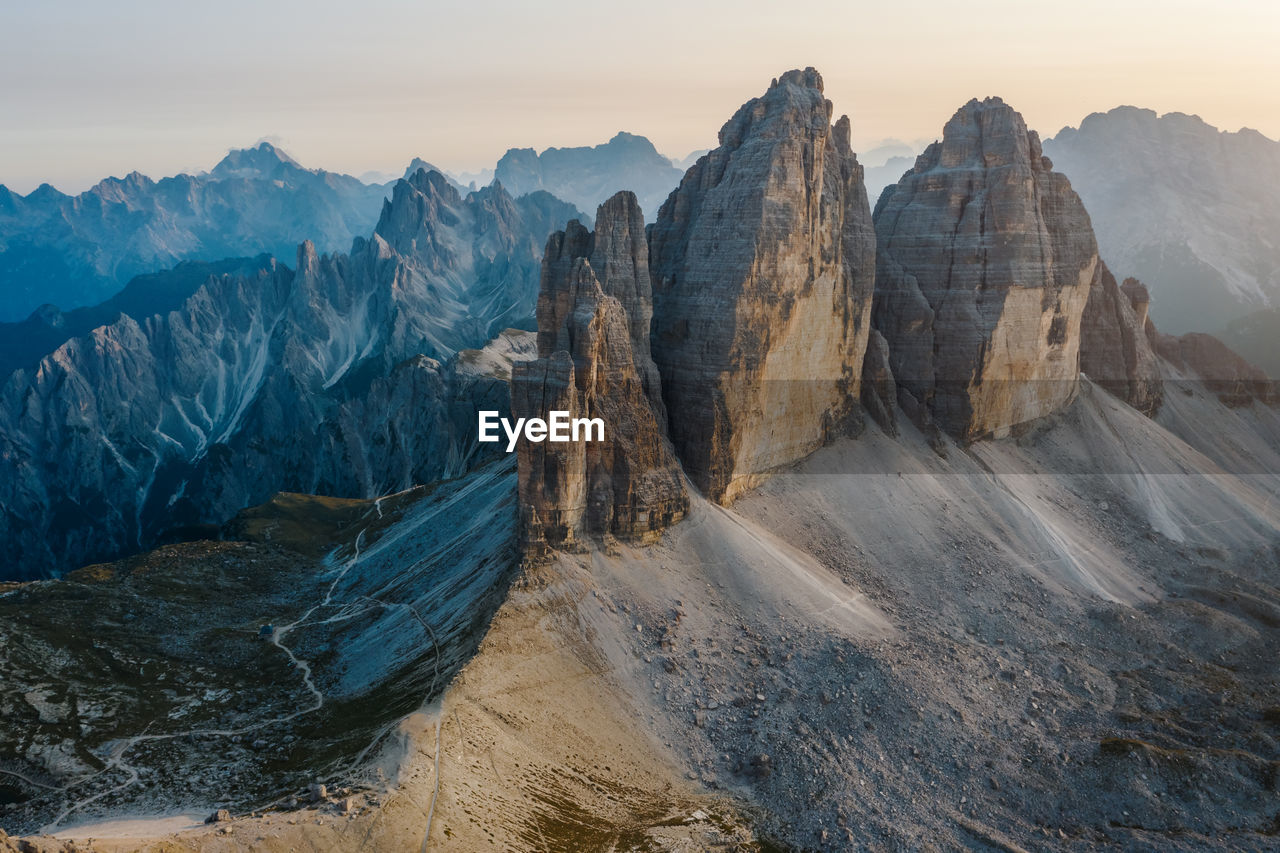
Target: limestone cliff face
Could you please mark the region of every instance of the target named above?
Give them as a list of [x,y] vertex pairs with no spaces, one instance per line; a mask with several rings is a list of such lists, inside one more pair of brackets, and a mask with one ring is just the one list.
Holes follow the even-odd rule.
[[942,428],[965,440],[1006,434],[1011,427],[1054,412],[1069,401],[1077,391],[1081,316],[1102,271],[1096,243],[1086,211],[1067,181],[1041,153],[1040,141],[1018,113],[997,98],[969,102],[946,124],[942,141],[932,144],[918,159],[915,167],[881,197],[875,215],[878,248],[874,323],[889,342],[893,374],[900,388],[924,405]]
[[896,416],[897,388],[890,365],[890,356],[887,340],[873,327],[863,362],[861,394],[860,398],[864,409],[878,425],[890,435],[898,435]]
[[598,418],[604,422],[604,441],[555,443],[521,440],[519,447],[519,485],[523,538],[527,547],[572,545],[586,534],[606,534],[649,542],[663,529],[683,517],[689,506],[681,472],[664,430],[659,377],[649,355],[648,326],[652,309],[642,215],[632,192],[616,194],[599,208],[596,232],[588,232],[576,220],[548,240],[538,304],[538,359],[515,366],[512,382],[512,407],[514,416],[547,418],[550,411],[569,411],[571,417]]
[[1128,279],[1120,286],[1104,263],[1086,305],[1081,325],[1080,370],[1105,389],[1150,417],[1156,415],[1163,398],[1163,383],[1156,354],[1145,333],[1150,297],[1147,288],[1135,279]]
[[848,119],[831,126],[832,105],[823,96],[821,76],[811,68],[782,75],[764,95],[745,104],[721,130],[719,147],[698,160],[660,210],[650,233],[650,265],[654,287],[653,356],[660,373],[673,444],[690,478],[712,499],[727,501],[758,482],[765,472],[800,458],[855,422],[874,276],[875,237],[860,167],[850,148]]

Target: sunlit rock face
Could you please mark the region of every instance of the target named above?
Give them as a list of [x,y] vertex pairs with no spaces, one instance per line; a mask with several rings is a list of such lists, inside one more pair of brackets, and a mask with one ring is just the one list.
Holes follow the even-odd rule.
[[552,411],[568,412],[571,418],[600,419],[604,434],[594,440],[559,443],[522,440],[519,445],[519,480],[523,539],[527,547],[571,546],[591,533],[647,542],[684,515],[689,505],[682,474],[666,435],[658,374],[649,355],[648,327],[652,309],[643,219],[634,194],[623,191],[599,207],[594,234],[575,220],[548,240],[538,304],[538,360],[515,365],[512,382],[513,416],[547,419]]
[[719,146],[697,161],[659,211],[649,242],[654,297],[652,352],[661,376],[672,441],[690,479],[711,498],[726,502],[759,482],[768,471],[807,455],[831,437],[860,424],[857,402],[867,340],[874,274],[875,238],[860,165],[850,148],[848,118],[831,125],[832,108],[816,70],[784,73],[762,96],[746,103],[720,130]]
[[965,104],[946,125],[942,140],[931,145],[918,159],[914,168],[880,198],[875,215],[878,246],[875,323],[889,343],[893,374],[900,388],[926,407],[940,427],[965,440],[1008,434],[1011,428],[1054,412],[1071,400],[1077,391],[1081,317],[1102,270],[1088,214],[1068,182],[1042,154],[1038,136],[1027,128],[1021,116],[997,97]]

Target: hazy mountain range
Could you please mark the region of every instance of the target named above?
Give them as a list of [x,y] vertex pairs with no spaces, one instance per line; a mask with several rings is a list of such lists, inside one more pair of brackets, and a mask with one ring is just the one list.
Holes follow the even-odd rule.
[[539,153],[530,148],[514,148],[507,151],[495,166],[495,179],[515,195],[536,190],[546,190],[584,210],[592,210],[619,190],[627,189],[635,192],[647,219],[652,220],[658,208],[679,181],[683,171],[658,152],[647,138],[620,131],[606,143],[590,147],[549,148]]
[[64,310],[94,304],[114,295],[135,275],[163,270],[185,260],[210,261],[265,253],[288,259],[301,241],[310,239],[323,251],[346,250],[355,236],[367,233],[375,222],[390,185],[368,185],[347,175],[305,168],[266,141],[254,148],[232,151],[209,172],[198,175],[183,174],[155,181],[135,171],[122,178],[107,178],[80,195],[66,196],[47,184],[22,197],[0,186],[0,321],[25,319],[39,305],[52,304]]
[[444,175],[420,171],[397,184],[369,238],[357,238],[349,253],[323,254],[309,241],[297,249],[294,269],[274,260],[187,266],[155,279],[171,286],[162,299],[193,291],[165,313],[120,313],[148,280],[135,281],[113,304],[68,316],[65,341],[24,324],[3,331],[16,337],[40,331],[49,353],[31,364],[39,345],[33,335],[19,360],[31,365],[14,371],[0,386],[0,543],[9,578],[40,576],[147,546],[176,526],[220,524],[241,508],[283,489],[349,496],[373,496],[459,473],[476,450],[473,418],[452,411],[450,402],[470,374],[454,360],[463,349],[482,347],[507,327],[532,326],[542,246],[548,233],[578,212],[542,191],[514,199],[496,185],[462,197]]
[[1225,133],[1196,117],[1174,112],[1161,116],[1148,109],[1121,107],[1086,117],[1078,128],[1066,128],[1045,143],[1045,152],[1071,180],[1092,217],[1104,258],[1121,276],[1135,276],[1152,285],[1152,316],[1169,331],[1219,331],[1231,321],[1260,308],[1276,307],[1280,293],[1280,144],[1251,129]]

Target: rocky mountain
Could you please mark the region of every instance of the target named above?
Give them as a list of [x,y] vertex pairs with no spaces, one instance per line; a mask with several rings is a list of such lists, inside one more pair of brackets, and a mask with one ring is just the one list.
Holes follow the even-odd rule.
[[1107,266],[1102,263],[1100,277],[1095,282],[1081,320],[1080,370],[1099,385],[1146,415],[1154,417],[1160,407],[1164,394],[1163,379],[1157,355],[1148,328],[1151,324],[1148,316],[1151,299],[1147,287],[1133,277],[1118,285]]
[[[816,70],[786,72],[724,125],[719,146],[691,169],[646,232],[636,197],[621,192],[599,207],[593,232],[575,220],[551,234],[538,267],[537,335],[513,333],[436,366],[473,420],[476,399],[509,386],[514,415],[566,410],[605,421],[603,441],[564,447],[524,439],[515,458],[475,459],[446,481],[365,502],[285,494],[235,516],[216,542],[186,542],[47,582],[0,586],[0,813],[0,851],[94,851],[414,849],[753,851],[899,849],[1262,850],[1274,848],[1280,623],[1280,402],[1258,372],[1210,335],[1157,333],[1145,286],[1107,271],[1080,201],[1015,111],[997,99],[968,103],[871,215],[845,118],[835,123]],[[391,444],[438,395],[425,381],[404,395],[369,394],[401,351],[444,346],[437,313],[478,331],[471,306],[501,306],[475,271],[523,267],[458,259],[527,242],[502,210],[536,216],[497,187],[461,199],[443,178],[420,172],[396,190],[373,237],[342,257],[301,249],[295,273],[276,265],[235,285],[246,314],[201,324],[136,324],[145,339],[215,352],[270,319],[269,395],[240,418],[268,448],[227,462],[238,469],[318,443],[315,433],[282,433],[253,413],[307,405],[279,388],[331,384],[368,424],[411,401],[416,408],[385,431]],[[149,369],[144,351],[101,328],[40,363],[76,404],[38,419],[97,436],[74,417],[91,409],[81,375],[52,376],[96,346],[95,388],[118,386]],[[376,467],[383,450],[335,452],[336,469]],[[277,315],[255,308],[249,290],[287,304]],[[338,324],[359,315],[370,342]],[[316,423],[346,422],[338,405]]]
[[1274,380],[1269,379],[1265,372],[1247,361],[1216,337],[1203,333],[1191,333],[1175,336],[1158,333],[1152,325],[1147,330],[1153,347],[1168,366],[1174,368],[1181,379],[1203,386],[1224,404],[1230,407],[1248,406],[1256,402],[1272,405],[1280,402]]
[[653,294],[652,353],[661,376],[672,441],[689,478],[710,498],[727,501],[756,484],[763,473],[807,455],[832,437],[854,429],[863,355],[868,341],[875,258],[875,238],[860,167],[849,146],[848,118],[831,125],[832,104],[823,97],[821,76],[811,68],[778,77],[764,95],[745,104],[720,130],[720,146],[695,164],[661,208],[649,234]]
[[459,182],[456,178],[445,170],[438,167],[419,157],[414,157],[402,176],[404,180],[409,180],[416,172],[421,171],[438,174],[444,177],[461,194],[465,194],[471,190]]
[[184,260],[214,261],[263,253],[288,258],[301,241],[311,239],[323,253],[347,249],[355,236],[369,233],[390,185],[367,185],[347,175],[305,168],[265,141],[254,148],[232,151],[207,174],[182,174],[155,181],[134,171],[123,178],[107,178],[80,195],[66,196],[47,184],[22,197],[0,186],[0,321],[20,321],[41,305],[52,304],[64,310],[96,304],[117,293],[133,276],[167,269]]
[[226,275],[251,276],[270,268],[274,260],[268,255],[260,255],[255,258],[228,259],[214,262],[185,261],[172,269],[136,276],[116,295],[96,305],[63,311],[52,305],[42,306],[21,322],[0,323],[0,376],[6,376],[19,367],[32,368],[45,356],[52,353],[68,340],[87,334],[97,327],[111,324],[122,314],[137,317],[165,314],[177,309],[202,285],[210,279]]
[[1102,266],[1087,212],[1066,178],[1043,156],[1037,134],[1027,129],[1020,115],[998,98],[969,101],[945,126],[942,140],[929,146],[909,173],[880,197],[875,214],[877,249],[875,324],[888,341],[892,371],[899,388],[946,430],[965,439],[1007,434],[1011,428],[1061,409],[1075,395],[1079,370],[1081,319],[1093,288],[1101,286]]
[[680,468],[666,434],[666,412],[662,402],[660,380],[650,354],[651,285],[643,216],[634,194],[623,191],[599,207],[592,233],[575,220],[550,237],[544,257],[541,290],[538,302],[538,359],[516,364],[512,378],[512,416],[548,418],[551,411],[569,412],[571,418],[597,418],[603,423],[599,440],[558,445],[526,442],[519,450],[519,489],[525,548],[573,546],[587,534],[606,534],[634,540],[653,540],[658,532],[683,518],[689,502]]
[[1154,321],[1167,332],[1216,331],[1256,309],[1275,306],[1280,298],[1280,236],[1280,144],[1248,128],[1234,133],[1217,130],[1197,117],[1176,113],[1159,116],[1151,110],[1121,107],[1086,117],[1077,128],[1065,128],[1043,146],[1080,195],[1093,219],[1103,257],[1121,276],[1138,278],[1152,286]]
[[536,299],[541,251],[546,234],[577,212],[542,192],[515,200],[495,186],[462,198],[442,175],[421,171],[397,185],[371,238],[356,240],[350,254],[321,254],[310,241],[298,248],[296,270],[275,262],[252,276],[223,275],[209,280],[172,313],[148,317],[127,316],[66,342],[32,369],[17,370],[0,389],[0,540],[9,577],[41,576],[147,546],[175,526],[213,525],[280,489],[349,497],[370,497],[460,473],[476,459],[475,412],[478,405],[506,409],[505,371],[525,350],[517,335],[499,337],[500,357],[465,355],[511,325],[529,321]]
[[540,153],[530,148],[514,148],[507,151],[495,166],[495,179],[515,196],[542,189],[588,212],[621,190],[629,190],[635,193],[646,216],[652,218],[663,201],[681,179],[682,171],[658,152],[646,137],[620,132],[606,143],[590,147],[549,148]]

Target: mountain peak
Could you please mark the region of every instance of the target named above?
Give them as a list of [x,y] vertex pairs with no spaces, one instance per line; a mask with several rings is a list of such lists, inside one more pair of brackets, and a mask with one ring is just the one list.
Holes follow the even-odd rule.
[[436,170],[419,169],[407,178],[396,183],[390,200],[384,201],[382,212],[374,233],[403,255],[414,254],[417,236],[437,230],[441,222],[452,222],[455,217],[454,210],[461,206],[462,200],[457,190],[445,176]]
[[145,190],[154,185],[154,181],[147,176],[134,169],[122,178],[114,177],[106,178],[100,181],[91,188],[90,192],[102,196],[120,199],[125,191],[132,191]]
[[443,175],[445,171],[420,157],[414,157],[404,173],[404,179],[408,180],[412,178],[417,171],[434,172],[439,173]]
[[418,191],[425,194],[445,193],[458,196],[457,188],[451,180],[438,169],[427,164],[407,175],[405,180]]
[[824,92],[824,86],[821,74],[811,66],[803,70],[795,69],[790,70],[774,80],[770,88],[776,88],[781,86],[790,85],[813,89],[820,93]]
[[624,131],[619,131],[608,141],[607,145],[616,148],[626,147],[631,148],[661,157],[651,140],[645,136]]
[[43,182],[38,187],[25,197],[24,201],[33,202],[58,201],[69,197],[67,195],[58,190],[49,183]]
[[1028,129],[1022,115],[999,97],[988,97],[981,100],[974,98],[961,107],[945,125],[941,142],[934,142],[925,153],[927,160],[938,160],[945,167],[980,164],[987,169],[1026,161],[1034,172],[1046,169],[1038,134]]
[[[712,500],[728,502],[777,467],[793,462],[854,426],[863,357],[867,344],[875,262],[875,238],[861,170],[847,145],[848,123],[829,124],[833,105],[822,95],[820,75],[811,69],[786,73],[763,94],[740,107],[720,131],[721,146],[696,162],[661,207],[649,232],[649,271],[654,298],[651,343],[669,416],[670,437],[690,479]],[[723,323],[725,317],[752,317],[749,323]],[[597,233],[607,231],[607,223],[597,223]]]
[[238,177],[265,177],[274,173],[282,166],[303,167],[285,152],[268,142],[263,141],[252,147],[240,149],[232,149],[214,168],[210,174],[217,178]]

